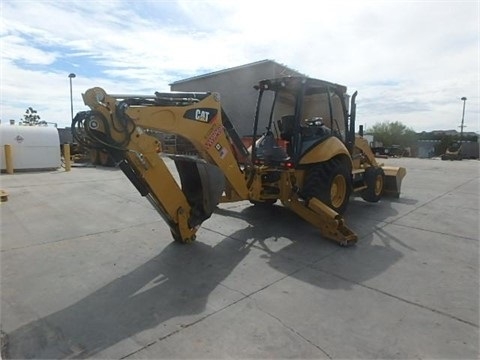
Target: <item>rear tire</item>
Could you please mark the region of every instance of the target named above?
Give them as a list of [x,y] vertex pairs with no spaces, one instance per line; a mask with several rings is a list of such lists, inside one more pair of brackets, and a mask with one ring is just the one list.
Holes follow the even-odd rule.
[[365,201],[370,202],[378,202],[381,198],[383,194],[384,190],[385,178],[385,174],[382,168],[370,167],[365,170],[364,177],[364,183],[368,187],[361,192],[361,196]]
[[339,159],[331,159],[331,160],[313,165],[307,172],[302,192],[302,195],[307,201],[314,196],[339,214],[343,214],[347,207],[352,188],[351,185],[351,173],[349,168]]

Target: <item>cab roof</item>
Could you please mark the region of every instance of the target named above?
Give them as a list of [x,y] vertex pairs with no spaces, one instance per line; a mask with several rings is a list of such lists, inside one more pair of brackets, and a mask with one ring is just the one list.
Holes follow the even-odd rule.
[[347,93],[347,87],[342,85],[318,79],[301,76],[288,76],[279,78],[267,79],[262,80],[254,87],[258,90],[259,89],[275,91],[285,91],[295,93],[299,91],[304,85],[306,88],[306,94],[320,93],[324,92],[328,89],[334,90],[336,92],[343,93]]

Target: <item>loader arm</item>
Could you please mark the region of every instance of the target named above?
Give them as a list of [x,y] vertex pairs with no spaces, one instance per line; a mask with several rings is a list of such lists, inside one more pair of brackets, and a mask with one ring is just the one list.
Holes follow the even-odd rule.
[[[222,119],[223,114],[217,93],[157,93],[153,96],[110,95],[100,88],[91,88],[83,96],[84,102],[92,111],[78,113],[72,124],[73,135],[84,134],[82,139],[87,147],[102,148],[108,151],[118,163],[121,169],[143,196],[147,198],[170,226],[174,239],[183,242],[189,242],[195,239],[195,234],[201,223],[210,216],[226,188],[238,199],[248,199],[249,194],[245,172],[238,163],[234,154],[235,133]],[[161,156],[161,142],[149,133],[150,130],[179,135],[189,140],[198,152],[200,160],[186,157],[173,157],[180,176],[181,187],[177,182]]]
[[383,195],[396,198],[400,197],[402,183],[403,179],[406,175],[406,170],[404,167],[394,166],[387,166],[382,163],[378,163],[372,150],[367,140],[360,136],[355,136],[355,146],[353,155],[357,164],[354,168],[359,169],[365,169],[369,167],[380,167],[384,171],[385,179],[383,186]]

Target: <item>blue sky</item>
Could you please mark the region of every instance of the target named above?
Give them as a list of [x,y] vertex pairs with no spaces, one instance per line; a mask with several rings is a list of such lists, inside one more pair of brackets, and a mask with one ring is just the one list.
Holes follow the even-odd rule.
[[270,58],[310,76],[346,85],[352,94],[357,89],[357,120],[368,127],[382,121],[400,121],[416,131],[427,131],[441,129],[460,129],[463,103],[460,98],[466,95],[465,131],[480,131],[479,82],[480,4],[475,1],[316,1],[314,8],[311,1],[216,1],[108,0],[58,1],[2,0],[0,12],[1,28],[0,118],[4,123],[11,119],[20,120],[29,105],[37,110],[43,120],[58,123],[59,127],[70,126],[70,98],[68,74],[72,72],[77,76],[72,80],[74,112],[85,110],[80,94],[91,87],[99,86],[112,93],[151,93],[169,90],[169,83],[186,78]]

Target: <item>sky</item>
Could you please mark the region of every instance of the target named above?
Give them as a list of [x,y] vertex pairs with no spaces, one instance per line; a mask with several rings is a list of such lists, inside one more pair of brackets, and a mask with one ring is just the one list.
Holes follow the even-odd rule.
[[[191,77],[267,59],[273,60],[309,76],[346,85],[350,94],[357,90],[357,123],[368,128],[378,123],[398,121],[417,132],[454,129],[459,131],[463,116],[466,131],[480,132],[480,1],[387,1],[342,1],[197,0],[183,1],[143,0],[50,1],[42,0],[0,0],[0,118],[3,124],[12,119],[20,122],[28,107],[33,107],[44,121],[56,123],[60,128],[70,126],[72,100],[74,112],[87,110],[80,95],[90,88],[98,86],[111,93],[144,94],[170,90],[169,83]],[[70,94],[70,72],[77,75],[72,80],[72,98]]]

